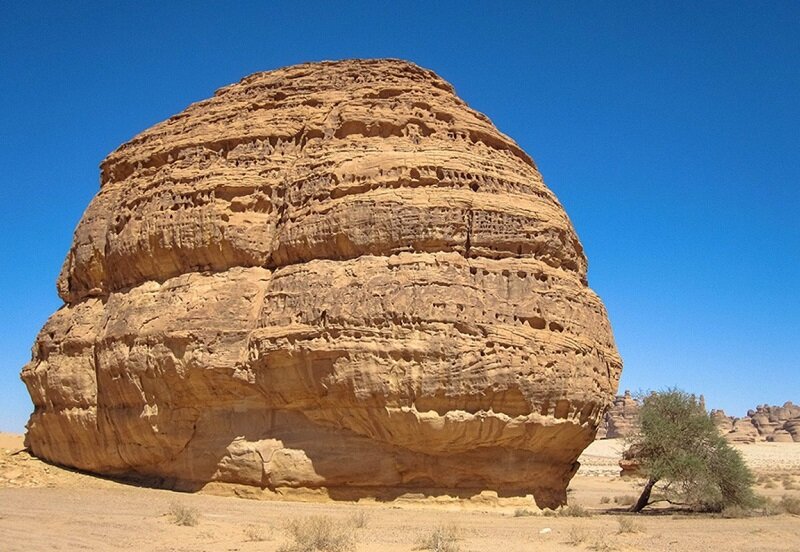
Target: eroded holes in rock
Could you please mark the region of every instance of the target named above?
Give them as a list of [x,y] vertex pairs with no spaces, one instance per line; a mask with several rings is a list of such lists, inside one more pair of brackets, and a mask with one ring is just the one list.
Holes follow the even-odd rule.
[[570,401],[563,399],[557,401],[554,413],[554,417],[561,419],[565,419],[569,415],[570,409]]
[[470,184],[470,188],[471,188],[473,192],[478,192],[478,191],[480,188],[479,184],[477,182],[473,182]]
[[583,407],[580,414],[580,419],[581,423],[584,423],[590,419],[594,417],[594,413],[596,408],[595,404],[591,402],[587,402]]
[[546,321],[540,317],[535,316],[531,317],[527,317],[523,320],[532,328],[536,329],[541,330],[545,329],[546,325]]
[[415,168],[412,168],[410,172],[410,176],[412,180],[419,180],[421,176],[419,170]]
[[522,279],[524,279],[527,277],[527,273],[523,271],[518,271],[517,274],[518,277]]
[[560,324],[556,322],[550,322],[549,327],[550,331],[562,332],[564,331],[564,327]]
[[118,214],[115,218],[114,229],[115,233],[119,234],[121,232],[125,225],[127,221],[127,217],[123,217],[119,215]]
[[405,92],[403,90],[390,88],[386,88],[381,90],[376,93],[375,92],[366,94],[364,97],[370,99],[387,99],[399,96]]
[[445,174],[443,170],[444,169],[438,168],[436,170],[436,175],[437,179],[441,181],[445,178]]
[[450,124],[454,122],[454,117],[451,115],[447,113],[439,111],[435,111],[434,115],[436,119],[444,122]]
[[475,267],[470,267],[470,274],[475,275],[477,275],[478,271],[479,270]]

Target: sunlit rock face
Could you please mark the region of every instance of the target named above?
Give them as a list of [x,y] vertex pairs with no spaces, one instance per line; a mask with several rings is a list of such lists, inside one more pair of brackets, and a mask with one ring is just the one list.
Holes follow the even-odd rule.
[[748,411],[746,416],[742,418],[727,416],[723,410],[712,411],[712,416],[721,434],[733,443],[753,443],[758,441],[779,442],[800,442],[800,406],[795,405],[790,401],[781,406],[762,404]]
[[50,318],[36,340],[32,360],[21,373],[36,407],[28,426],[27,443],[36,455],[54,462],[102,474],[147,476],[181,488],[198,488],[211,481],[245,484],[282,493],[294,488],[320,489],[332,497],[391,496],[407,493],[470,495],[488,489],[503,495],[533,494],[540,507],[562,504],[580,452],[592,441],[598,423],[617,388],[621,367],[604,306],[587,285],[585,255],[568,217],[526,153],[455,95],[452,86],[430,71],[399,60],[353,60],[300,65],[250,76],[144,132],[116,150],[101,164],[101,188],[81,219],[57,285],[65,305]]
[[640,406],[639,401],[632,396],[629,390],[625,390],[624,394],[616,397],[600,423],[596,437],[599,439],[604,438],[611,439],[629,437],[635,430]]

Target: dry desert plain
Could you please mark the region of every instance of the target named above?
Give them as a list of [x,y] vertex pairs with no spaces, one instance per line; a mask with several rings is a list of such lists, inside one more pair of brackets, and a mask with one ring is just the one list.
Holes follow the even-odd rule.
[[[22,451],[22,436],[0,433],[0,551],[75,550],[198,551],[275,551],[292,542],[286,528],[292,521],[325,515],[354,534],[358,551],[408,551],[420,549],[420,543],[438,527],[456,528],[458,550],[467,551],[601,550],[636,551],[697,550],[800,551],[800,517],[786,514],[736,519],[662,511],[636,516],[626,513],[619,503],[636,494],[636,482],[616,477],[621,441],[607,440],[594,442],[581,457],[582,467],[569,487],[570,504],[580,504],[593,514],[589,517],[520,515],[520,504],[499,504],[488,497],[483,503],[436,500],[355,503],[323,501],[310,496],[304,501],[276,501],[250,500],[208,492],[190,494],[140,487],[74,472],[41,462]],[[760,443],[738,447],[759,477],[758,493],[778,499],[786,495],[800,497],[800,443]],[[177,505],[198,516],[196,526],[178,526],[169,511]]]

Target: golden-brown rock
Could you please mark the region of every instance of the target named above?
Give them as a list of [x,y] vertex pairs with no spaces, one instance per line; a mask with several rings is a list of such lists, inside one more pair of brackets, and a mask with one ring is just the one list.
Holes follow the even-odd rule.
[[640,405],[638,400],[632,396],[629,390],[625,390],[624,394],[616,397],[606,413],[598,428],[596,438],[600,439],[604,438],[611,439],[628,437],[635,431],[638,418]]
[[252,75],[135,137],[102,162],[101,189],[81,219],[57,286],[66,304],[44,326],[22,375],[35,404],[26,439],[34,453],[51,461],[99,473],[157,477],[165,484],[194,489],[210,481],[252,484],[266,489],[323,488],[331,497],[394,496],[406,492],[473,494],[487,488],[503,494],[532,493],[542,507],[564,503],[567,483],[617,387],[621,366],[603,304],[586,285],[586,259],[569,219],[528,156],[485,117],[467,107],[441,78],[412,64],[395,60],[355,60],[308,64]]
[[758,441],[785,442],[800,442],[800,407],[789,401],[782,406],[759,405],[753,410],[749,410],[744,418],[727,417],[723,411],[713,411],[712,415],[720,432],[731,442],[752,443]]

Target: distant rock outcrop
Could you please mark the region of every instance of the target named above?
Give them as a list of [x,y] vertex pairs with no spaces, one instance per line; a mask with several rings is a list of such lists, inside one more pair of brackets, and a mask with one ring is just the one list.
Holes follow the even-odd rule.
[[282,493],[310,487],[333,497],[396,496],[405,492],[474,494],[489,488],[504,494],[533,494],[540,507],[565,503],[566,487],[617,388],[621,367],[604,306],[587,284],[587,260],[571,223],[528,154],[455,95],[452,86],[428,70],[398,60],[352,60],[301,65],[249,76],[135,137],[107,157],[101,165],[101,188],[81,219],[57,285],[65,305],[52,316],[39,335],[22,375],[36,407],[28,425],[27,444],[38,457],[91,472],[154,477],[164,485],[196,489],[211,481],[250,485]]
[[[747,416],[740,418],[727,416],[723,410],[716,409],[709,412],[719,431],[732,443],[753,443],[757,441],[782,442],[800,442],[800,407],[788,401],[782,406],[774,406],[762,405],[753,410],[748,411]],[[627,437],[634,430],[639,408],[639,402],[626,390],[624,394],[616,397],[598,428],[596,439]],[[701,395],[698,400],[705,409],[705,398]]]
[[781,442],[800,442],[800,406],[795,405],[790,401],[781,406],[760,405],[754,410],[749,410],[744,418],[736,418],[725,415],[724,411],[718,410],[712,411],[712,415],[722,434],[731,442],[750,443],[758,441]]
[[618,395],[604,417],[598,429],[597,438],[602,439],[607,438],[609,439],[627,437],[633,430],[638,416],[639,404],[637,400],[633,398],[629,390],[625,390],[624,395]]

